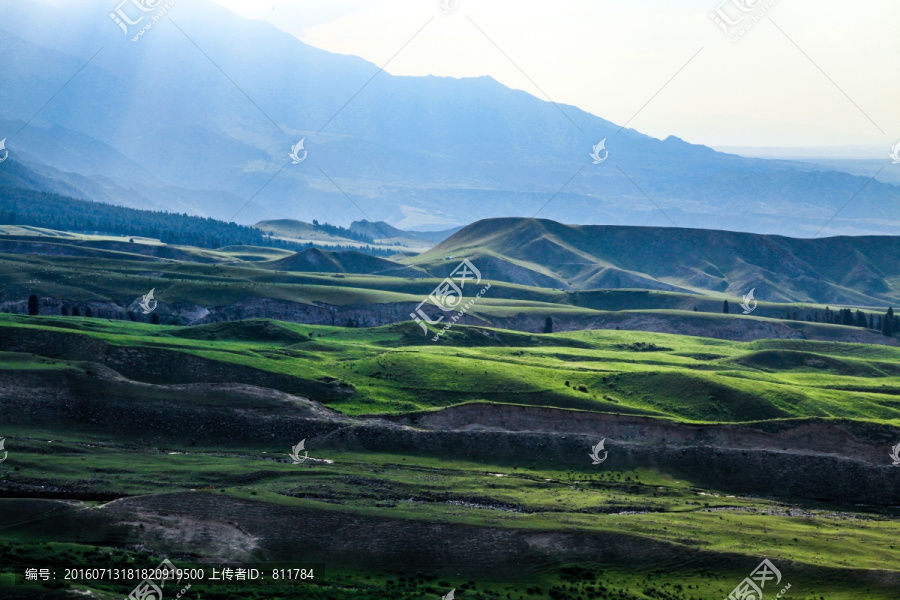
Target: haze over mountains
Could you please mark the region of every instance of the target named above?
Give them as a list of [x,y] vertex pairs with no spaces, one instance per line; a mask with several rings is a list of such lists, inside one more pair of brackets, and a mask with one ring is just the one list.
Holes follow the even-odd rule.
[[[656,140],[570,106],[557,106],[523,92],[510,90],[490,78],[396,77],[361,59],[317,50],[263,22],[247,21],[203,0],[179,3],[136,44],[109,19],[110,5],[104,0],[59,5],[40,1],[0,3],[0,28],[6,60],[0,76],[0,138],[6,137],[12,160],[0,166],[3,172],[22,162],[40,176],[33,187],[69,187],[82,197],[140,207],[206,215],[251,224],[264,219],[318,219],[345,225],[364,218],[406,229],[421,226],[444,229],[485,218],[535,215],[571,223],[670,225],[804,236],[831,234],[893,233],[900,224],[900,188],[859,175],[817,171],[785,161],[746,159],[675,139]],[[287,155],[292,145],[304,137],[309,159],[294,166]],[[592,146],[606,137],[609,160],[595,166],[588,155]],[[838,218],[828,220],[852,199]]]

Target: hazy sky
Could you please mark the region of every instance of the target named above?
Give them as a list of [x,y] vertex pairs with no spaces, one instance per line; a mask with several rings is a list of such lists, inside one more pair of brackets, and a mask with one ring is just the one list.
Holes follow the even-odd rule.
[[[382,66],[409,41],[385,69],[394,75],[491,76],[508,86],[578,107],[622,125],[634,117],[629,126],[656,137],[673,135],[719,148],[757,146],[804,147],[829,146],[848,156],[864,147],[867,154],[878,158],[900,139],[900,38],[895,31],[900,20],[900,1],[871,0],[855,3],[833,0],[727,0],[722,9],[731,20],[746,16],[731,34],[750,22],[753,26],[735,43],[709,17],[722,0],[459,0],[455,11],[442,15],[439,0],[213,0],[245,17],[264,19],[309,44],[333,52],[356,55]],[[757,22],[751,18],[767,5],[771,7]],[[736,5],[742,2],[755,8],[744,14]]]

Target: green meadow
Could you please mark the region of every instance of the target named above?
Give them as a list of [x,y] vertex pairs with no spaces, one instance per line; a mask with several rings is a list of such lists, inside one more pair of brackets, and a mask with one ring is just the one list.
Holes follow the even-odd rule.
[[[35,478],[61,485],[96,480],[95,490],[134,495],[198,491],[283,507],[369,517],[542,532],[571,531],[626,536],[671,545],[673,558],[662,570],[615,560],[529,571],[523,582],[483,579],[460,596],[499,593],[499,597],[522,598],[723,598],[746,574],[732,565],[735,556],[766,557],[784,569],[799,598],[891,600],[897,588],[860,580],[858,573],[899,564],[898,515],[867,513],[822,505],[804,507],[758,498],[736,496],[698,487],[651,470],[584,472],[524,469],[399,455],[314,452],[314,461],[292,466],[280,448],[252,452],[214,448],[150,449],[85,438],[69,441],[47,439],[48,432],[18,431],[15,478]],[[20,521],[0,518],[0,549],[4,572],[21,573],[24,568],[65,565],[96,566],[98,553],[106,566],[156,564],[147,552],[92,545],[90,532],[42,523],[60,515],[52,513]],[[406,599],[443,593],[461,584],[446,573],[399,573],[347,564],[326,564],[303,591],[324,598],[373,598],[386,589]],[[271,582],[266,585],[196,584],[209,598],[289,598],[295,589],[280,589]],[[114,598],[128,586],[71,581],[65,587],[94,590],[99,598]],[[89,510],[100,502],[74,504],[69,511]],[[700,549],[703,553],[682,561],[678,554]],[[398,577],[408,579],[407,585],[391,590]],[[204,565],[180,559],[179,566]],[[32,588],[20,585],[7,588],[19,591]]]
[[[181,328],[81,318],[27,317],[0,314],[0,327],[76,333],[119,347],[161,349],[307,379],[335,378],[354,386],[359,393],[329,403],[329,408],[348,415],[397,413],[438,408],[475,401],[542,406],[659,417],[699,423],[734,423],[777,419],[830,418],[863,420],[893,425],[900,425],[900,351],[897,347],[794,340],[766,340],[744,343],[666,334],[604,330],[542,335],[461,326],[452,329],[436,343],[412,322],[370,329],[302,325],[282,322],[248,321]],[[3,363],[25,369],[29,359],[11,356]],[[65,363],[48,364],[36,358],[39,368],[66,368]]]
[[[318,578],[302,584],[196,584],[203,598],[291,598],[303,584],[304,598],[374,598],[386,593],[403,598],[440,597],[455,586],[458,598],[686,600],[724,598],[763,556],[782,566],[790,598],[828,600],[896,600],[895,579],[900,558],[900,513],[890,508],[861,507],[734,494],[650,468],[619,470],[584,465],[564,470],[507,461],[467,462],[454,457],[372,452],[311,451],[312,461],[293,466],[281,444],[197,446],[187,439],[146,446],[124,437],[17,423],[3,426],[11,459],[0,467],[0,482],[88,492],[95,498],[71,505],[73,511],[98,507],[112,498],[184,493],[205,494],[322,514],[530,532],[578,532],[664,545],[672,554],[665,566],[607,557],[596,562],[528,568],[517,581],[504,574],[460,582],[446,572],[399,572],[352,563],[324,565]],[[369,329],[315,326],[260,320],[177,328],[97,319],[0,315],[0,335],[42,331],[98,341],[112,347],[183,353],[226,364],[312,380],[333,378],[353,387],[357,393],[329,401],[328,408],[346,415],[395,415],[471,403],[499,403],[650,417],[681,423],[766,423],[838,420],[900,426],[900,349],[888,346],[779,340],[742,343],[665,334],[619,331],[589,331],[540,335],[457,325],[435,343],[412,323]],[[0,518],[0,554],[5,574],[20,573],[28,566],[92,564],[98,552],[123,565],[142,565],[158,558],[138,548],[94,544],[86,532],[66,529],[64,520],[47,527],[38,524],[54,513],[36,519]],[[72,359],[62,349],[58,356],[0,352],[1,372],[86,373],[95,368],[90,361]],[[71,581],[47,586],[0,583],[1,597],[53,598],[71,588],[91,590],[95,598],[115,598],[130,590],[121,584]],[[201,557],[185,557],[182,562],[203,566]],[[0,506],[22,501],[6,498]]]

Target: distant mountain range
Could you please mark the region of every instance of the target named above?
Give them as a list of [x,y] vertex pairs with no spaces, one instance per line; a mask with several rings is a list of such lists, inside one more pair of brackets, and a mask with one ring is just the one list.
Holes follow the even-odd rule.
[[486,219],[466,227],[413,262],[436,273],[450,270],[461,258],[469,258],[487,279],[530,285],[568,289],[628,288],[703,293],[715,292],[739,297],[754,289],[757,300],[773,302],[808,302],[871,306],[900,305],[900,236],[837,237],[811,240],[768,235],[676,228],[567,225],[545,219]]
[[[900,236],[843,236],[815,239],[685,228],[565,225],[551,220],[512,218],[482,220],[455,231],[413,232],[400,230],[385,223],[355,221],[350,228],[291,220],[260,222],[253,228],[178,214],[140,211],[34,191],[32,184],[46,180],[14,162],[0,172],[0,224],[144,237],[214,249],[226,246],[278,246],[295,249],[315,245],[339,252],[305,251],[282,259],[270,267],[282,271],[373,274],[406,277],[444,277],[463,257],[474,261],[486,279],[530,286],[570,290],[635,289],[739,297],[754,289],[758,301],[839,304],[875,307],[900,304]],[[377,259],[339,250],[358,249],[395,260]]]
[[[110,20],[107,0],[67,3],[33,0],[0,3],[0,30],[3,36],[4,68],[0,74],[0,130],[13,159],[32,168],[61,192],[135,207],[186,212],[249,224],[268,219],[321,220],[344,225],[364,217],[406,229],[456,227],[482,218],[536,215],[572,223],[671,225],[806,236],[835,233],[894,233],[900,223],[900,187],[875,180],[784,161],[745,159],[671,137],[660,141],[570,106],[552,104],[487,78],[394,77],[363,60],[313,48],[263,22],[243,19],[205,0],[178,3],[135,44]],[[292,165],[288,152],[302,138],[309,156],[302,164]],[[596,165],[587,154],[604,138],[609,160]]]
[[409,251],[420,252],[428,249],[444,240],[462,228],[458,227],[439,231],[405,231],[394,227],[385,222],[372,222],[367,220],[355,221],[348,228],[338,227],[328,224],[319,224],[317,220],[312,223],[290,219],[260,221],[254,227],[270,235],[285,239],[303,242],[311,241],[324,244],[344,245],[367,245],[383,248],[395,248],[397,252]]

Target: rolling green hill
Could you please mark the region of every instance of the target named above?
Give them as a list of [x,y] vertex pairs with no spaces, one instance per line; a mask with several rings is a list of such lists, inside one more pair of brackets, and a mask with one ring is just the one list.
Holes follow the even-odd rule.
[[877,236],[806,239],[709,230],[655,227],[572,226],[541,219],[504,218],[482,220],[464,228],[419,258],[434,267],[446,256],[470,258],[488,279],[541,286],[578,289],[633,288],[722,293],[739,297],[754,288],[756,299],[777,302],[803,302],[869,305],[900,304],[900,237]]
[[[104,600],[124,597],[136,583],[74,578],[47,588],[10,577],[32,567],[89,566],[153,567],[166,556],[182,567],[231,563],[315,567],[316,580],[304,583],[301,595],[319,600],[376,600],[386,590],[402,598],[438,598],[455,586],[462,597],[527,600],[714,600],[723,598],[767,556],[802,600],[894,600],[900,587],[897,508],[900,474],[887,455],[900,429],[900,349],[867,345],[775,340],[746,343],[621,331],[538,335],[458,325],[437,345],[423,340],[412,323],[369,329],[312,326],[259,320],[171,328],[91,319],[0,315],[0,404],[8,458],[0,468],[0,598],[62,600],[68,588]],[[295,597],[299,589],[280,581],[235,583],[205,580],[190,590],[217,599]],[[588,450],[602,438],[606,443],[603,464],[592,464]],[[303,439],[309,455],[295,465],[287,451]]]
[[[709,423],[759,421],[789,418],[846,418],[900,425],[900,404],[896,399],[900,385],[900,348],[797,340],[771,340],[743,343],[674,335],[623,331],[593,331],[540,335],[477,327],[455,326],[437,344],[422,336],[416,324],[404,323],[369,329],[312,326],[256,320],[187,327],[153,326],[93,319],[0,315],[0,351],[28,353],[78,361],[96,361],[138,380],[165,383],[220,382],[253,380],[288,393],[301,392],[346,414],[401,412],[450,406],[475,401],[621,413]],[[345,382],[346,393],[315,381]],[[208,361],[231,365],[231,369],[208,366]],[[146,353],[146,360],[134,361],[134,352]],[[195,366],[177,364],[196,356]]]
[[420,269],[405,266],[396,262],[353,251],[345,251],[333,252],[316,248],[311,248],[280,259],[269,262],[260,266],[279,271],[322,273],[343,273],[396,276],[417,277],[426,276],[425,272]]
[[[82,314],[89,307],[94,316],[117,319],[148,320],[135,303],[152,288],[160,305],[155,314],[163,324],[197,324],[253,318],[273,318],[300,323],[370,327],[409,321],[411,313],[458,263],[454,259],[420,264],[419,259],[390,261],[357,252],[308,249],[295,254],[285,250],[241,245],[210,249],[163,244],[155,240],[65,233],[32,227],[6,226],[0,234],[0,310],[24,314],[30,294],[38,296],[41,315],[58,315],[78,307]],[[632,289],[571,291],[493,281],[489,292],[470,308],[462,322],[535,333],[545,331],[549,318],[553,331],[616,329],[675,333],[740,341],[770,338],[788,338],[886,344],[896,344],[896,338],[882,336],[877,322],[887,309],[876,306],[860,307],[853,315],[865,317],[866,326],[835,324],[836,306],[761,301],[749,317],[740,313],[740,298],[717,293],[695,293]],[[722,314],[725,300],[733,306],[730,314]],[[479,268],[489,268],[479,257]]]

